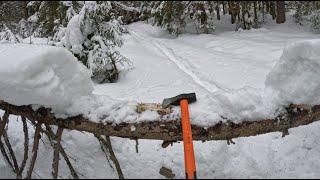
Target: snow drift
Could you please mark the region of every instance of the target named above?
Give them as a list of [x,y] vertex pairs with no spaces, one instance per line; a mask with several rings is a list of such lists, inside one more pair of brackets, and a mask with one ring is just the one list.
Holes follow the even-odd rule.
[[89,71],[69,52],[65,49],[56,47],[21,44],[0,44],[0,99],[16,105],[21,105],[36,104],[54,107],[61,109],[69,105],[75,100],[82,96],[91,94],[93,87],[90,77]]
[[276,98],[279,104],[287,104],[291,103],[298,104],[320,104],[320,60],[320,39],[309,40],[299,41],[292,44],[285,48],[282,55],[280,59],[274,67],[267,76],[265,84],[267,88],[271,88],[275,93]]

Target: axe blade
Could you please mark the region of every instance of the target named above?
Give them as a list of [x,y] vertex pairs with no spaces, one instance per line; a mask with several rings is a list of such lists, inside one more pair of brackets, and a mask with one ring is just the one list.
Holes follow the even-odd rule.
[[164,99],[162,103],[162,108],[166,108],[170,106],[171,105],[180,105],[180,101],[184,99],[188,100],[188,102],[189,104],[195,102],[196,100],[196,94],[194,93],[188,93],[186,94],[181,94],[174,97]]

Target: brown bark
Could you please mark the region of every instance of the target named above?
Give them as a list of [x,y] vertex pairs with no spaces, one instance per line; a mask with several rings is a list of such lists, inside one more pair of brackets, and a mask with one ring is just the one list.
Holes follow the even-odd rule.
[[220,20],[220,6],[219,2],[218,2],[215,8],[216,8],[217,20]]
[[54,151],[52,169],[53,169],[52,174],[54,179],[57,179],[58,176],[59,164],[60,157],[58,156],[60,155],[61,141],[63,130],[64,129],[60,127],[59,126],[56,134],[56,137],[54,147]]
[[28,159],[29,143],[29,138],[28,131],[27,122],[25,117],[21,117],[21,119],[23,124],[24,140],[25,138],[24,147],[24,156],[20,166],[19,173],[17,174],[17,178],[22,178],[22,174],[26,165],[27,159]]
[[276,1],[276,11],[277,15],[276,19],[276,23],[280,24],[285,22],[286,21],[285,10],[285,1]]
[[33,155],[32,153],[32,159],[31,159],[29,168],[27,172],[26,179],[31,179],[32,177],[33,170],[36,162],[38,150],[39,145],[39,141],[41,138],[40,131],[41,133],[41,124],[39,121],[36,126],[34,137],[34,139],[32,151]]
[[[99,123],[93,122],[81,116],[72,117],[65,119],[56,118],[51,114],[50,114],[48,109],[41,108],[35,112],[30,106],[16,106],[0,101],[0,109],[3,109],[7,111],[11,114],[23,116],[29,119],[48,125],[60,126],[65,129],[72,130],[83,131],[97,135],[115,136],[118,137],[136,139],[151,139],[169,141],[182,141],[180,119],[173,119],[169,121],[162,122],[158,121],[138,123],[122,123],[115,125],[111,123]],[[241,124],[229,123],[223,123],[221,122],[212,127],[204,128],[196,125],[192,125],[193,140],[207,141],[212,140],[228,140],[233,138],[253,136],[261,134],[265,134],[271,132],[285,132],[287,129],[309,124],[320,120],[320,105],[314,106],[290,105],[286,114],[273,119],[269,119],[253,121],[245,121]],[[300,108],[300,112],[289,111],[289,110],[295,108]],[[135,131],[131,131],[131,127],[135,126]]]

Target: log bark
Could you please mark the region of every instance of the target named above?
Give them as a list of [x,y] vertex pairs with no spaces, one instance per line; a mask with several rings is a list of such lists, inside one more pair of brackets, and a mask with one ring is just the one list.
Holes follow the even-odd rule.
[[[7,111],[11,114],[25,117],[47,125],[52,125],[61,127],[68,130],[73,130],[82,131],[99,135],[113,136],[134,139],[146,139],[163,140],[169,142],[182,140],[181,125],[179,119],[173,119],[169,121],[161,122],[157,121],[129,124],[131,123],[122,123],[114,125],[111,123],[99,123],[93,122],[82,116],[71,117],[67,119],[55,118],[53,114],[50,113],[50,109],[41,108],[35,111],[29,106],[17,106],[9,104],[3,101],[0,101],[0,109]],[[195,125],[192,125],[193,140],[207,141],[212,140],[229,140],[233,138],[253,136],[274,132],[285,132],[290,128],[306,125],[320,120],[320,105],[311,106],[305,105],[288,105],[286,113],[274,119],[269,119],[253,121],[245,121],[239,124],[237,124],[230,122],[224,123],[220,122],[214,126],[206,128]],[[132,127],[134,127],[135,131],[131,131]]]

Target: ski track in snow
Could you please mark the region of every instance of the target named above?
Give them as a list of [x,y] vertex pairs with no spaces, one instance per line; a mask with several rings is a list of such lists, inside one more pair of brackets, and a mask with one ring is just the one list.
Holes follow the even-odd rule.
[[180,70],[187,75],[197,84],[203,88],[208,92],[213,93],[219,90],[223,90],[227,91],[227,89],[220,85],[217,85],[218,83],[211,80],[207,80],[204,78],[200,78],[199,72],[194,71],[196,70],[191,63],[189,63],[181,57],[176,54],[173,49],[167,46],[160,40],[148,38],[144,36],[141,34],[139,34],[132,29],[130,29],[130,32],[133,38],[134,38],[138,41],[143,41],[145,45],[146,41],[148,43],[147,44],[151,45],[152,49],[158,49],[165,57],[176,65],[179,69]]

